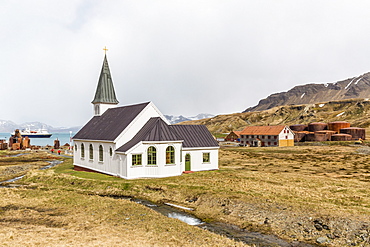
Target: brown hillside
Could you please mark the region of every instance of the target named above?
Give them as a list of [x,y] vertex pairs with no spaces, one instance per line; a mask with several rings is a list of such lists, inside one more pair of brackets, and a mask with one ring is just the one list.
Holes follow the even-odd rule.
[[360,76],[351,78],[333,83],[319,84],[309,84],[297,86],[286,92],[276,93],[271,95],[266,98],[259,101],[258,105],[246,109],[245,112],[261,111],[273,108],[273,107],[286,105],[313,104],[320,102],[336,101],[343,100],[365,98],[370,98],[370,73],[366,73]]
[[369,116],[370,112],[370,101],[367,99],[351,99],[349,100],[335,101],[311,104],[280,106],[263,111],[253,112],[237,113],[225,115],[220,115],[210,118],[192,121],[182,122],[178,124],[201,124],[206,125],[212,134],[227,133],[233,130],[242,130],[245,126],[262,125],[278,125],[283,124],[287,125],[298,124],[305,124],[315,122],[349,121],[352,126],[365,128],[370,127],[370,120]]

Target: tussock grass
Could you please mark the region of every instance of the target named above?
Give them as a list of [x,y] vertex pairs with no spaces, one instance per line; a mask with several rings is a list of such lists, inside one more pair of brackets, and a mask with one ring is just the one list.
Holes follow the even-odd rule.
[[189,226],[175,219],[171,219],[161,215],[145,207],[127,200],[120,200],[109,198],[103,198],[99,196],[83,195],[71,191],[55,190],[42,191],[38,190],[9,190],[1,189],[0,193],[3,199],[0,203],[0,239],[3,246],[128,246],[238,246],[233,241],[195,227]]

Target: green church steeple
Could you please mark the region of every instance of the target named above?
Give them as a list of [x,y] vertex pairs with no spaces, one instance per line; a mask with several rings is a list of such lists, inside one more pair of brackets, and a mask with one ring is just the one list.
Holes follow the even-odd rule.
[[96,91],[95,96],[92,102],[94,104],[118,104],[119,102],[116,97],[116,96],[111,75],[106,55],[105,53],[103,64],[100,75]]

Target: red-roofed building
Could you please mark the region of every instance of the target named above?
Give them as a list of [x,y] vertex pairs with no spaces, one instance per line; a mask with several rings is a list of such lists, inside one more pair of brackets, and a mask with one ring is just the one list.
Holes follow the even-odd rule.
[[240,142],[240,135],[241,131],[233,131],[225,137],[225,141],[236,142]]
[[248,126],[243,129],[240,134],[240,145],[245,146],[280,146],[278,147],[285,146],[294,146],[294,134],[292,130],[287,126],[280,125],[278,126]]

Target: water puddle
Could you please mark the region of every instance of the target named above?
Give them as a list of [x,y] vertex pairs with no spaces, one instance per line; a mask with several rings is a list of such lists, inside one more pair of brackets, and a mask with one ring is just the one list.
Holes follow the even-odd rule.
[[193,217],[194,216],[189,216],[181,214],[174,212],[173,213],[169,213],[167,216],[171,218],[174,218],[178,219],[183,222],[188,224],[189,225],[201,225],[205,223],[198,219]]
[[205,223],[201,221],[201,220],[188,213],[181,211],[173,207],[178,205],[170,204],[155,204],[149,201],[138,199],[132,199],[130,200],[148,207],[157,212],[161,213],[161,214],[171,218],[175,218],[186,223],[190,225],[200,225]]

